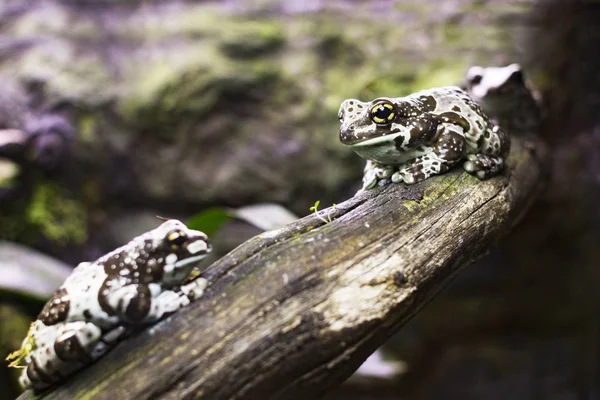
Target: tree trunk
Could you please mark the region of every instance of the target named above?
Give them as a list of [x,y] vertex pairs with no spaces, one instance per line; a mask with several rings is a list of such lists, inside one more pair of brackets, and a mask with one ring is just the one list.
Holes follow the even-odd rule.
[[[486,253],[500,237],[518,222],[542,187],[544,148],[540,143],[515,141],[505,175],[482,182],[456,168],[449,173],[412,186],[392,185],[360,194],[334,207],[302,219],[279,230],[264,233],[248,241],[209,267],[203,274],[211,284],[205,296],[182,311],[126,340],[93,365],[72,377],[68,382],[45,394],[44,399],[82,398],[91,399],[312,399],[343,381],[380,345],[448,283],[460,269]],[[32,392],[26,392],[20,399],[34,399]]]

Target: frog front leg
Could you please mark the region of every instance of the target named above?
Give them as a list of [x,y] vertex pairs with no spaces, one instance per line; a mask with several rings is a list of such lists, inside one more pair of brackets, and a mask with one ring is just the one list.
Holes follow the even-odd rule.
[[171,290],[163,290],[161,286],[156,283],[142,284],[129,284],[104,294],[104,302],[109,305],[122,320],[134,324],[143,324],[156,321],[167,315],[176,311],[180,308],[187,305],[193,300],[201,296],[206,285],[206,280],[201,277],[181,287],[174,288]]
[[186,295],[191,302],[201,297],[204,293],[204,291],[208,285],[208,281],[204,278],[199,277],[185,285],[181,286],[180,290],[182,294]]
[[403,182],[407,184],[413,184],[419,182],[432,176],[446,172],[463,158],[466,150],[466,142],[463,134],[459,133],[454,125],[448,125],[441,127],[439,136],[436,141],[430,152],[424,155],[418,157],[404,164],[397,172],[392,175],[392,182],[396,183]]
[[203,292],[207,285],[206,279],[202,278],[197,278],[193,281],[180,287],[169,290],[163,291],[158,297],[154,298],[144,322],[153,322],[158,320],[165,316],[170,314],[176,311],[180,308],[187,305],[191,302],[202,296]]
[[362,190],[372,189],[377,183],[381,179],[389,178],[394,173],[395,167],[393,166],[381,164],[374,161],[367,160],[364,170],[362,182],[363,182]]

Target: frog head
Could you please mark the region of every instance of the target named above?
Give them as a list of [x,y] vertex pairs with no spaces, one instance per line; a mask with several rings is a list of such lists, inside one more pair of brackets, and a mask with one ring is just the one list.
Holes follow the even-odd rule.
[[183,223],[177,220],[168,220],[155,229],[145,233],[135,238],[126,245],[119,248],[101,258],[99,262],[103,264],[105,272],[110,276],[121,277],[144,283],[156,282],[166,286],[177,285],[187,278],[198,261],[204,258],[212,249],[207,237],[203,232],[187,228]]
[[473,66],[467,71],[466,78],[467,91],[472,98],[479,103],[486,109],[499,110],[511,104],[505,100],[514,98],[516,94],[524,90],[526,87],[522,70],[519,64],[515,63],[504,67],[489,67]]
[[437,123],[417,99],[412,101],[406,98],[386,98],[382,97],[366,103],[355,99],[349,99],[342,102],[338,114],[341,123],[340,134],[340,141],[344,144],[349,146],[363,158],[383,163],[394,163],[404,161],[406,150],[417,148],[427,141],[436,131]]

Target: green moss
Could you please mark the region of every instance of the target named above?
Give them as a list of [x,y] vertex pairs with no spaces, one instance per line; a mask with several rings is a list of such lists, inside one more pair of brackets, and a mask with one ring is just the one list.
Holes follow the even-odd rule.
[[413,92],[415,77],[414,73],[407,73],[403,74],[393,74],[376,78],[363,87],[359,94],[360,98],[369,99],[374,99],[378,97],[398,97],[405,96]]
[[[230,62],[221,55],[215,54],[215,58],[207,66],[203,57],[177,65],[166,62],[158,62],[147,67],[147,73],[142,77],[136,77],[133,91],[122,99],[120,109],[125,118],[137,124],[142,124],[157,132],[165,131],[165,139],[176,140],[178,133],[177,127],[208,115],[213,115],[225,112],[230,114],[241,103],[261,101],[271,94],[273,87],[281,83],[282,77],[278,65],[262,60],[243,62]],[[168,126],[168,132],[162,128]],[[270,96],[269,101],[274,101]]]
[[46,45],[35,47],[18,59],[19,63],[17,67],[19,76],[29,78],[34,77],[42,79],[46,82],[45,89],[47,96],[54,97],[89,106],[103,104],[112,97],[113,93],[107,89],[107,82],[111,82],[113,78],[106,68],[107,64],[100,55],[92,52],[83,53],[65,42],[50,42]]
[[[127,119],[134,122],[141,122],[145,125],[151,125],[157,120],[172,112],[181,104],[186,108],[195,108],[197,112],[204,112],[211,100],[206,98],[209,93],[204,90],[213,77],[211,71],[200,64],[195,66],[191,63],[183,65],[175,65],[166,60],[161,60],[146,66],[142,77],[132,72],[131,81],[132,89],[120,101],[119,108],[123,116]],[[208,104],[202,105],[196,101],[192,104],[187,103],[190,93],[204,92],[204,96],[199,96]],[[179,89],[183,89],[184,93],[179,93]]]
[[[473,50],[493,49],[497,52],[500,49],[507,48],[511,40],[511,36],[513,33],[497,24],[460,24],[450,19],[436,25],[434,32],[434,37],[450,50],[468,53],[473,53]],[[445,59],[451,59],[449,55]]]
[[35,189],[31,201],[28,208],[26,217],[29,222],[38,228],[43,235],[51,241],[59,244],[76,243],[81,244],[87,239],[86,224],[86,213],[85,208],[72,198],[60,187],[50,183],[39,183]]
[[[458,189],[457,183],[461,181],[463,177],[469,178],[471,176],[464,172],[462,175],[457,176],[453,174],[449,175],[445,174],[428,179],[430,183],[424,190],[423,197],[419,201],[409,200],[403,202],[402,205],[411,212],[413,212],[426,209],[436,202],[440,201],[444,201],[455,195]],[[415,220],[410,223],[414,222],[421,217],[417,214]]]
[[445,59],[441,60],[436,60],[432,61],[420,68],[418,73],[412,83],[411,92],[436,87],[460,84],[463,80],[465,73],[468,68],[469,64],[467,60],[457,61],[453,59]]
[[233,21],[234,23],[230,29],[224,32],[222,42],[220,45],[222,51],[231,58],[249,58],[271,53],[281,48],[285,41],[285,35],[280,23],[273,21],[246,21]]
[[83,243],[87,237],[87,216],[85,207],[72,197],[69,192],[57,184],[41,181],[37,181],[33,186],[30,196],[13,202],[7,210],[0,215],[0,224],[3,228],[0,232],[0,239],[30,244],[36,243],[41,236],[50,241],[59,245],[64,245],[68,243]]
[[98,127],[97,121],[93,114],[80,115],[77,121],[78,125],[78,130],[77,128],[78,136],[78,140],[85,143],[94,143],[96,140],[96,134]]

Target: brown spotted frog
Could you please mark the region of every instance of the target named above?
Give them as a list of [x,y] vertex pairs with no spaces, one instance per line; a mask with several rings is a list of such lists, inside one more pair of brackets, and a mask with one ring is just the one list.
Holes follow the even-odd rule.
[[187,283],[187,279],[197,263],[212,250],[205,233],[188,228],[178,220],[168,220],[155,229],[138,236],[125,245],[105,255],[96,261],[80,263],[47,303],[36,320],[32,324],[20,350],[8,357],[13,360],[12,367],[24,368],[19,381],[24,388],[41,389],[62,381],[74,372],[97,359],[113,347],[117,340],[132,330],[157,321],[185,306],[202,295],[207,285],[206,279],[200,277]]
[[466,92],[458,87],[450,86],[420,91],[405,97],[391,98],[383,97],[367,102],[351,99],[346,100],[341,104],[338,115],[341,122],[340,139],[342,143],[351,147],[354,151],[367,160],[363,178],[363,189],[373,188],[381,179],[390,178],[395,183],[413,184],[446,171],[459,162],[464,161],[463,168],[480,179],[485,179],[497,174],[503,169],[510,146],[509,138],[501,128],[494,124]]

